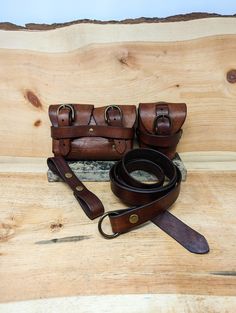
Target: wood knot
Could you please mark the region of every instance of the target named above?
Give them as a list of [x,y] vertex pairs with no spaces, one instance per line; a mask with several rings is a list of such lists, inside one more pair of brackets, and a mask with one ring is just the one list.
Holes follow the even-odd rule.
[[26,93],[26,97],[31,104],[35,107],[41,109],[43,108],[42,104],[39,99],[32,91],[28,90]]
[[42,123],[41,120],[36,120],[34,123],[35,128],[36,127],[39,127],[41,124]]
[[4,242],[7,241],[14,236],[15,232],[15,225],[11,225],[9,222],[9,224],[5,223],[1,223],[0,226],[0,242]]
[[227,72],[227,81],[230,83],[236,83],[236,69],[233,69]]
[[123,65],[129,66],[129,62],[130,56],[129,51],[125,49],[124,49],[120,51],[117,57],[119,62]]
[[50,228],[52,232],[59,231],[62,227],[63,229],[63,224],[62,223],[58,221],[59,222],[55,222],[50,224]]

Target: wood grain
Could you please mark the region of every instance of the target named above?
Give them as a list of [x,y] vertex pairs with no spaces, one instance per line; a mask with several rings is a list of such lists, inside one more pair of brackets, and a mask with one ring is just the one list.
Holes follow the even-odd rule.
[[[0,258],[1,262],[0,273],[0,302],[81,295],[131,294],[142,293],[152,294],[159,293],[228,296],[235,295],[236,281],[236,255],[234,238],[236,229],[235,210],[236,199],[235,195],[236,181],[236,173],[220,172],[201,172],[189,174],[187,183],[183,183],[181,194],[172,212],[188,224],[205,235],[212,251],[207,255],[195,255],[189,253],[154,225],[150,224],[110,241],[101,238],[97,230],[97,221],[88,220],[64,183],[48,183],[45,175],[38,173],[1,173],[0,232]],[[107,211],[124,207],[111,192],[107,183],[86,183],[102,200]],[[65,238],[61,242],[54,239]]]
[[0,115],[2,119],[0,126],[0,132],[4,134],[0,140],[1,147],[0,155],[37,157],[48,156],[51,152],[51,144],[47,108],[52,103],[93,103],[97,106],[113,103],[122,104],[137,104],[141,102],[169,101],[178,102],[186,102],[188,106],[188,116],[184,129],[184,133],[178,152],[211,151],[236,151],[236,105],[236,84],[227,81],[227,73],[236,67],[235,55],[236,43],[236,18],[231,18],[215,18],[178,22],[162,23],[120,24],[116,25],[78,24],[52,30],[38,31],[0,31]]
[[[181,153],[180,156],[184,163],[184,165],[188,171],[193,172],[211,171],[236,172],[236,152],[228,152],[214,151],[212,152],[195,152]],[[0,173],[37,173],[46,174],[48,167],[47,169],[46,158],[24,157],[10,157],[0,156]]]

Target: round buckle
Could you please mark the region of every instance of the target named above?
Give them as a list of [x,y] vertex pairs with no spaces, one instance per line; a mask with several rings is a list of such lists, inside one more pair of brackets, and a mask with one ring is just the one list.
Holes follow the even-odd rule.
[[60,110],[64,108],[69,108],[71,112],[71,118],[73,122],[75,119],[75,111],[73,106],[69,104],[63,104],[59,106],[57,110],[57,115],[58,115]]
[[103,231],[102,226],[103,221],[107,216],[112,215],[118,215],[119,213],[115,211],[111,211],[106,213],[100,218],[100,219],[98,223],[98,229],[100,233],[104,238],[108,239],[112,239],[117,237],[121,234],[119,233],[107,234]]
[[107,114],[110,109],[118,109],[119,112],[121,116],[121,120],[123,116],[122,113],[122,111],[119,106],[115,105],[110,105],[108,106],[107,106],[104,112],[104,119],[107,124],[108,120],[108,116]]

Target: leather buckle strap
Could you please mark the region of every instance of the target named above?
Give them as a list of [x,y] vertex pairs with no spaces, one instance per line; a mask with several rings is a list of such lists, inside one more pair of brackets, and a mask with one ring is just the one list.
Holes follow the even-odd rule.
[[[123,113],[120,107],[116,105],[110,105],[106,107],[104,113],[104,119],[106,124],[113,127],[122,127],[123,129]],[[119,153],[122,154],[123,154],[126,149],[126,144],[125,139],[123,134],[120,138],[114,138],[113,136],[115,150]],[[110,130],[109,128],[108,133],[110,136],[112,129]],[[134,134],[135,133],[133,133],[132,138]]]
[[171,119],[169,115],[169,109],[167,104],[163,103],[158,103],[156,106],[156,117],[154,118],[153,125],[153,129],[156,134],[163,135],[169,135],[171,130]]
[[106,123],[109,123],[109,118],[108,114],[109,110],[114,110],[114,109],[118,110],[120,117],[121,122],[123,118],[123,116],[122,111],[120,107],[116,105],[110,105],[108,106],[107,106],[104,112],[104,119]]
[[[114,194],[124,202],[133,206],[122,210],[108,212],[100,219],[98,227],[99,231],[105,238],[109,239],[114,238],[123,233],[125,233],[146,222],[151,221],[158,226],[188,250],[194,253],[207,253],[209,249],[208,243],[204,237],[192,229],[167,211],[174,203],[177,199],[179,195],[181,183],[181,174],[179,170],[171,160],[163,154],[151,149],[136,149],[129,152],[118,162],[111,168],[110,172],[111,188]],[[157,176],[157,182],[146,184],[138,181],[130,174],[137,169],[146,171]],[[102,226],[105,217],[109,216],[113,234],[109,235],[104,232]],[[164,182],[163,175],[166,179]]]
[[71,116],[71,121],[73,122],[75,119],[75,111],[73,105],[67,104],[63,104],[59,106],[57,110],[57,117],[61,109],[69,108],[68,109],[70,110]]
[[166,128],[165,133],[169,133],[170,132],[171,124],[171,120],[169,116],[164,114],[163,114],[156,116],[154,119],[153,124],[153,128],[155,132],[155,133],[159,134],[164,132],[159,129],[160,127],[161,129],[161,125],[159,124],[165,125]]

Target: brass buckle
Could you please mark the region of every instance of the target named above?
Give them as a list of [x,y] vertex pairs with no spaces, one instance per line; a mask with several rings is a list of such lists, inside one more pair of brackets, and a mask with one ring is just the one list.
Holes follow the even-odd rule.
[[57,110],[57,115],[58,115],[60,110],[64,108],[69,108],[71,112],[71,120],[74,121],[75,119],[75,111],[73,106],[69,104],[63,104],[59,106]]
[[121,116],[121,120],[123,118],[122,111],[119,106],[115,105],[110,105],[108,106],[107,106],[104,112],[104,119],[106,123],[108,122],[108,118],[107,114],[110,109],[118,109],[119,112]]
[[107,216],[112,215],[118,215],[119,213],[115,211],[111,211],[106,213],[100,218],[100,219],[98,223],[98,229],[100,233],[104,238],[108,239],[112,239],[117,237],[121,234],[119,233],[107,234],[103,231],[102,226],[103,221]]

